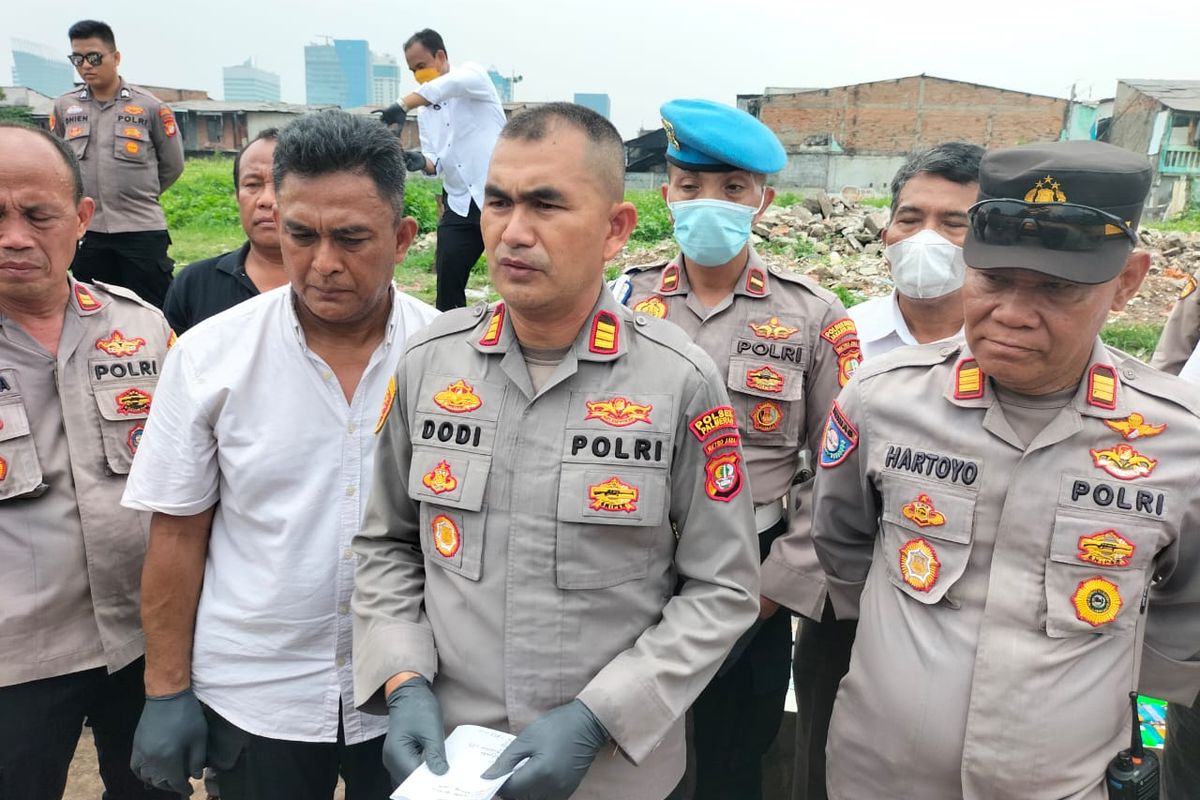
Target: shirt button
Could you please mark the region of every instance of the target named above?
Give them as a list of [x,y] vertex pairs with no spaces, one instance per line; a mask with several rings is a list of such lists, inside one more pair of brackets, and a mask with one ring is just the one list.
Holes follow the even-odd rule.
[[339,655],[336,659],[336,665],[339,667],[344,667],[346,662],[345,657]]
[[1136,370],[1130,367],[1125,367],[1122,371],[1123,376],[1128,380],[1132,380],[1136,378],[1137,375]]
[[344,615],[349,612],[349,608],[347,604],[342,604],[338,606],[338,613]]
[[350,497],[355,495],[356,490],[353,485],[346,486],[345,492],[346,496]]
[[323,371],[322,376],[325,381],[329,381],[332,377],[332,373],[328,371]]
[[349,560],[353,558],[353,552],[350,548],[346,548],[343,552],[342,556],[343,560]]
[[347,430],[348,434],[353,434],[357,431],[357,426],[353,423],[348,425]]
[[635,319],[635,324],[639,326],[643,326],[647,324],[647,318],[643,316],[636,316]]

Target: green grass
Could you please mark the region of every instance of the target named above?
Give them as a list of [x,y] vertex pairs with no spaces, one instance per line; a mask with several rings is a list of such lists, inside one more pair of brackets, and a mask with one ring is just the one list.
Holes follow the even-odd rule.
[[668,208],[658,190],[634,190],[626,193],[626,200],[633,203],[638,213],[638,222],[630,238],[633,244],[655,244],[663,240],[672,238],[673,226],[671,222]]
[[1200,205],[1192,204],[1180,216],[1166,222],[1145,222],[1146,227],[1162,231],[1175,232],[1195,232],[1200,231]]
[[891,202],[891,197],[863,197],[858,201],[860,205],[878,208],[890,208]]
[[1144,361],[1148,362],[1155,349],[1162,330],[1162,325],[1144,324],[1110,323],[1101,330],[1100,337],[1105,343],[1128,353]]
[[772,205],[779,207],[789,207],[800,203],[804,201],[805,197],[797,192],[781,192],[776,195]]

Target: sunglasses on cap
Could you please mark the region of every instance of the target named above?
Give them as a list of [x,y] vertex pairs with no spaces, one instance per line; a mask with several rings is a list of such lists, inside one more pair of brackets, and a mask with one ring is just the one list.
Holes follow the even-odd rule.
[[67,57],[70,63],[77,67],[82,65],[84,61],[93,66],[98,66],[103,62],[104,54],[99,52],[91,52],[84,54],[72,53]]
[[994,199],[979,202],[967,209],[976,241],[983,243],[1003,246],[1020,244],[1023,238],[1036,238],[1045,249],[1064,251],[1089,251],[1098,249],[1115,236],[1126,236],[1136,247],[1137,235],[1126,222],[1114,215],[1092,207],[1069,203],[1029,203],[1013,199]]

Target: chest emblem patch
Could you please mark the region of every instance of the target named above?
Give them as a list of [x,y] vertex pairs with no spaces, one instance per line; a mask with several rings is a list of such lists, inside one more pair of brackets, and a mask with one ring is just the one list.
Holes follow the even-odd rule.
[[1080,537],[1077,544],[1079,551],[1077,556],[1079,560],[1106,567],[1128,567],[1136,546],[1112,528],[1089,536]]
[[0,482],[6,479],[8,472],[8,468],[7,461],[2,457],[0,457]]
[[586,401],[587,413],[584,419],[596,419],[614,427],[625,427],[639,422],[650,423],[650,416],[653,406],[649,404],[637,404],[624,397],[617,396],[609,400],[597,401]]
[[779,405],[771,401],[763,401],[755,406],[751,413],[751,421],[755,430],[763,432],[774,432],[779,426],[783,415]]
[[113,356],[130,356],[136,354],[145,344],[145,340],[141,337],[129,339],[125,338],[119,330],[113,330],[108,339],[98,339],[95,343],[95,348]]
[[394,374],[389,379],[381,409],[374,428],[374,433],[377,434],[382,430],[395,399],[397,391],[397,386]]
[[1157,466],[1157,461],[1140,453],[1129,445],[1121,443],[1111,448],[1089,450],[1095,465],[1114,477],[1124,480],[1132,480],[1149,476]]
[[453,474],[450,466],[447,461],[442,460],[429,472],[422,477],[422,484],[436,494],[440,494],[452,491],[458,486],[459,482]]
[[131,429],[127,437],[127,445],[130,451],[131,455],[136,455],[144,430],[144,424],[138,424]]
[[433,400],[438,406],[452,413],[465,413],[479,409],[482,405],[482,401],[474,391],[473,386],[460,379],[434,395]]
[[652,296],[635,304],[633,308],[634,311],[640,313],[660,319],[666,319],[668,315],[668,309],[664,300],[660,297],[656,295]]
[[1097,576],[1080,582],[1072,598],[1072,602],[1078,619],[1096,627],[1112,622],[1117,616],[1123,604],[1118,588],[1115,584],[1101,577]]
[[754,333],[758,337],[770,340],[784,340],[789,338],[793,335],[798,332],[798,328],[783,326],[777,317],[771,317],[766,323],[748,323],[748,325]]
[[1127,418],[1115,420],[1104,420],[1105,425],[1114,431],[1120,434],[1127,440],[1131,441],[1138,438],[1145,438],[1155,436],[1163,432],[1167,427],[1166,423],[1156,425],[1147,423],[1143,415],[1137,412],[1133,412]]
[[746,372],[745,385],[749,388],[767,392],[778,393],[784,389],[784,378],[782,374],[768,366],[764,366]]
[[902,515],[907,519],[913,522],[919,527],[941,526],[945,524],[946,518],[942,513],[935,508],[934,501],[926,494],[922,493],[914,500],[904,505],[901,510]]
[[440,513],[431,520],[431,529],[434,546],[437,552],[444,557],[451,558],[457,554],[461,546],[461,533],[456,523],[449,517]]
[[935,585],[940,569],[940,562],[932,545],[923,536],[909,540],[899,549],[899,565],[902,578],[910,586],[918,591],[927,592]]
[[116,396],[117,412],[123,415],[147,415],[150,410],[152,395],[138,388],[131,388]]
[[596,511],[631,513],[637,509],[637,502],[640,493],[637,488],[622,481],[615,475],[605,481],[588,487],[589,505],[590,509]]

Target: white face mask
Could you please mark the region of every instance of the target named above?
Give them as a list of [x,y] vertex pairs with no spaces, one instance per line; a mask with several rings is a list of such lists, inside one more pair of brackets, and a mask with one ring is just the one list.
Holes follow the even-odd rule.
[[966,268],[961,248],[930,229],[924,229],[912,236],[884,248],[884,256],[891,266],[892,277],[897,291],[901,294],[916,299],[930,299],[944,296],[962,287]]

